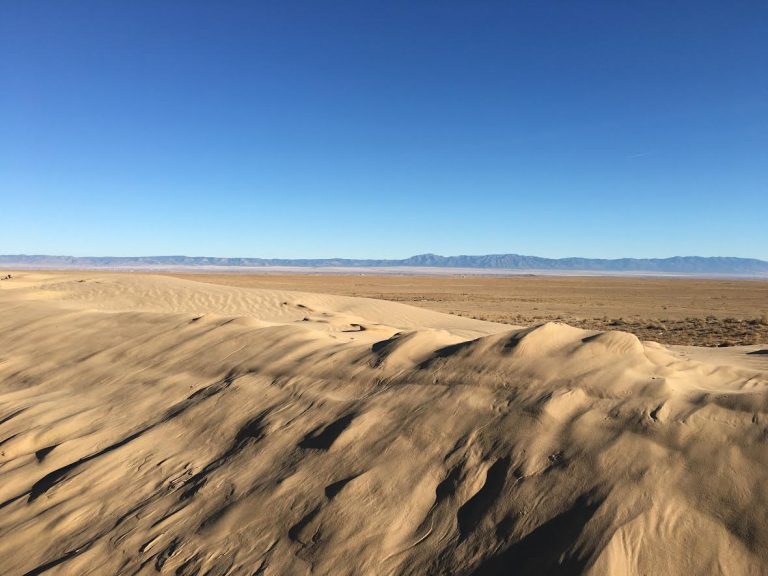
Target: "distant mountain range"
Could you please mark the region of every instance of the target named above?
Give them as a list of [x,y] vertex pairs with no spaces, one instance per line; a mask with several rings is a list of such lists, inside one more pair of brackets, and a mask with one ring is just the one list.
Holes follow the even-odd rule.
[[592,272],[605,272],[610,273],[633,272],[681,274],[713,274],[758,275],[768,274],[768,261],[755,259],[731,257],[702,257],[694,256],[642,259],[628,258],[616,259],[564,258],[554,259],[513,254],[443,256],[432,254],[422,254],[404,259],[389,260],[332,258],[328,259],[282,259],[167,256],[127,257],[82,257],[39,255],[0,255],[0,265],[8,267],[18,266],[28,268],[85,268],[206,267],[261,267],[280,266],[326,268],[330,267],[353,268],[377,267],[450,268],[509,270]]

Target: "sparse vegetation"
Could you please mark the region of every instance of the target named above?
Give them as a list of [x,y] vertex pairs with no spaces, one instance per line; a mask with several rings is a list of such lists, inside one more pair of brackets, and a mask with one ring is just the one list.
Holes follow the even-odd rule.
[[399,302],[472,318],[521,326],[526,326],[547,321],[558,321],[586,329],[627,331],[643,339],[669,344],[696,345],[709,347],[768,343],[768,281],[752,281],[644,278],[576,277],[480,277],[370,275],[366,276],[334,275],[190,275],[192,279],[232,285],[287,289],[367,297]]
[[711,316],[703,319],[690,317],[681,320],[649,321],[642,319],[631,321],[624,321],[618,326],[612,323],[606,325],[601,319],[571,319],[569,324],[590,329],[617,329],[635,334],[642,340],[650,340],[668,344],[676,344],[706,346],[726,346],[758,344],[768,342],[768,324],[763,324],[760,319],[748,319],[742,320],[731,318],[720,320]]
[[642,340],[649,340],[666,344],[716,347],[761,344],[768,342],[768,322],[764,322],[763,317],[742,320],[730,317],[722,320],[710,315],[705,318],[688,317],[678,320],[650,320],[641,318],[626,320],[622,318],[609,319],[604,317],[587,319],[559,316],[550,317],[544,316],[509,316],[489,314],[458,314],[476,319],[525,326],[554,320],[589,330],[618,330],[634,334]]

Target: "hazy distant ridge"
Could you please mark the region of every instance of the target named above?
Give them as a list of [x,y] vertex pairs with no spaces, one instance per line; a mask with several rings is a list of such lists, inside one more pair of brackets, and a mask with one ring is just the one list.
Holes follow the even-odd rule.
[[0,255],[0,263],[6,266],[75,267],[96,268],[105,267],[184,266],[246,266],[253,267],[276,266],[320,267],[419,267],[579,271],[693,273],[716,273],[725,274],[768,273],[768,262],[756,259],[729,257],[702,257],[694,256],[641,259],[630,258],[614,259],[566,258],[554,259],[514,254],[441,256],[433,254],[422,254],[403,259],[288,259],[194,257],[184,256],[108,257],[82,257],[39,255]]

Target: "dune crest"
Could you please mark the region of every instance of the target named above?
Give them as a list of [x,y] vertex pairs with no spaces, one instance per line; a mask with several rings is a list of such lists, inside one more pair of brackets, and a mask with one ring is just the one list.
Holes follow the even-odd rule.
[[745,363],[704,363],[623,332],[593,332],[555,323],[517,329],[374,300],[218,286],[155,276],[73,274],[69,276],[21,273],[0,286],[0,564],[8,574],[424,574],[573,574],[768,573],[768,528],[763,517],[768,493],[768,374]]

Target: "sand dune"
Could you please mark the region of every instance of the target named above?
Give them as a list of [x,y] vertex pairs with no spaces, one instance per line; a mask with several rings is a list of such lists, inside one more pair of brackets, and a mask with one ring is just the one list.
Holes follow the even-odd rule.
[[481,574],[768,574],[768,373],[765,356],[731,351],[726,359],[697,349],[669,349],[622,332],[587,331],[556,323],[517,329],[376,300],[219,286],[157,276],[21,273],[0,284],[0,562],[6,574]]

